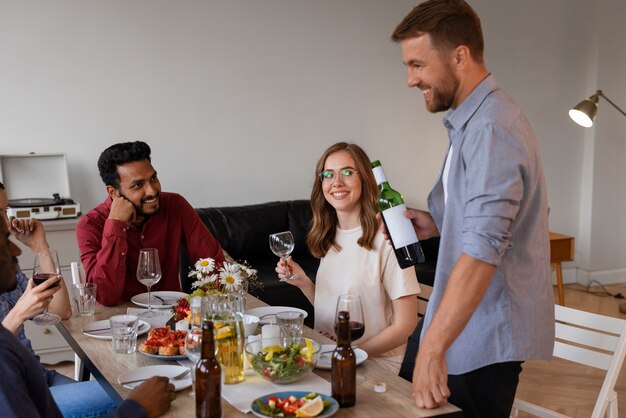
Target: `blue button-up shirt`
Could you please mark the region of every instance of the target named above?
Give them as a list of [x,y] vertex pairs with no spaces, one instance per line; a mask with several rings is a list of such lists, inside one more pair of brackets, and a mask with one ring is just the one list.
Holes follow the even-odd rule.
[[554,340],[554,304],[549,267],[549,238],[547,197],[543,169],[539,154],[539,146],[532,129],[521,110],[497,85],[493,76],[488,75],[457,108],[449,111],[443,121],[454,151],[449,162],[447,184],[447,201],[445,201],[441,174],[428,198],[428,204],[441,235],[440,246],[433,292],[428,304],[423,333],[427,330],[440,303],[453,267],[462,253],[496,266],[496,271],[482,300],[465,328],[446,353],[449,374],[462,374],[494,363],[551,358]]

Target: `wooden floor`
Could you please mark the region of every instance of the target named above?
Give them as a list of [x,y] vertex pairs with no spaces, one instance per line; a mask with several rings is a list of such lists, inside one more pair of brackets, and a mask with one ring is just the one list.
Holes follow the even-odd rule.
[[[561,360],[555,360],[551,362],[526,362],[520,380],[517,397],[559,412],[572,417],[581,418],[590,416],[594,406],[605,373],[588,367],[578,365]],[[618,304],[626,303],[626,299],[618,299],[611,297],[600,297],[583,291],[585,287],[578,285],[566,285],[565,290],[565,301],[567,306],[600,314],[626,319],[626,314],[619,313]],[[620,374],[616,387],[618,397],[620,416],[626,417],[626,365]],[[74,368],[74,363],[65,362],[52,367],[64,374],[73,378]],[[621,293],[626,295],[626,283],[606,287],[612,293]],[[528,414],[520,413],[518,417],[529,417]],[[598,288],[591,288],[595,291],[602,290]]]
[[[571,417],[590,417],[605,373],[599,370],[558,359],[549,363],[545,362],[525,362],[517,393],[517,397],[556,411]],[[617,299],[609,296],[601,297],[583,291],[585,287],[578,285],[566,285],[565,290],[565,304],[570,307],[614,317],[626,319],[626,314],[619,313],[619,303],[626,303],[626,299]],[[626,367],[623,366],[615,388],[618,394],[619,416],[626,417]],[[606,286],[610,293],[621,293],[626,296],[626,284]],[[528,414],[520,413],[517,417],[530,417]],[[601,291],[602,289],[594,287],[592,291]]]

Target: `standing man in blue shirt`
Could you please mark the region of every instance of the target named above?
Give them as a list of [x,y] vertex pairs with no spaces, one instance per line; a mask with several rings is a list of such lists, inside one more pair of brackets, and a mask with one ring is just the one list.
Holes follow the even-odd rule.
[[433,293],[428,305],[413,373],[413,390],[417,407],[433,408],[448,401],[462,408],[465,417],[509,417],[523,361],[533,359],[550,359],[554,340],[554,304],[549,269],[549,240],[547,194],[538,144],[532,129],[519,107],[500,89],[483,62],[483,40],[480,21],[474,10],[463,0],[429,0],[419,5],[406,16],[393,33],[392,40],[401,44],[403,61],[407,68],[409,86],[420,89],[428,112],[448,111],[443,120],[450,142],[444,166],[428,198],[429,212],[410,210],[406,214],[412,221],[420,239],[441,236]]

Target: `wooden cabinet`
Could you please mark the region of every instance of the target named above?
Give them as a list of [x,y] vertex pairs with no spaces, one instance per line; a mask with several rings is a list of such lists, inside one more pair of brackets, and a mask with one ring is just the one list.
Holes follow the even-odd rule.
[[[78,219],[73,218],[42,222],[45,228],[48,242],[50,246],[58,251],[63,277],[68,289],[71,289],[72,282],[70,265],[71,261],[79,261],[79,253],[76,240],[75,230]],[[64,361],[74,361],[74,353],[54,325],[48,326],[39,326],[30,321],[26,321],[25,326],[26,335],[31,341],[36,354],[40,356],[42,363],[54,364]],[[32,251],[16,240],[12,240],[23,250],[19,260],[20,267],[27,277],[31,277],[34,260],[34,255]]]

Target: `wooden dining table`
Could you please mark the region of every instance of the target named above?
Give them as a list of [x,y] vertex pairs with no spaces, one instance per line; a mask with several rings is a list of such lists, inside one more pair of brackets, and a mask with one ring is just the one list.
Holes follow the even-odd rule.
[[[172,365],[177,363],[147,356],[139,352],[128,354],[113,353],[110,340],[95,339],[82,333],[82,328],[97,320],[104,320],[116,314],[126,313],[128,307],[135,306],[129,303],[113,307],[97,306],[95,315],[90,317],[73,317],[56,325],[58,329],[82,361],[83,379],[87,379],[91,374],[115,401],[126,398],[131,391],[118,383],[118,375],[145,366],[164,364]],[[340,417],[430,417],[434,416],[453,417],[462,417],[460,409],[448,403],[436,409],[421,409],[416,407],[410,383],[373,361],[366,361],[358,367],[358,374],[364,377],[364,381],[357,385],[357,403],[354,407],[340,409],[335,416]],[[163,416],[170,417],[195,417],[195,401],[188,388],[177,392],[177,398],[173,401],[170,410]],[[223,417],[248,417],[222,398]],[[328,338],[305,326],[304,335],[315,340],[321,344],[332,343]],[[267,306],[264,302],[248,294],[246,303],[248,308]],[[315,369],[313,372],[330,382],[330,370]],[[387,384],[385,393],[375,392],[374,386],[381,383]],[[245,392],[246,381],[237,384]],[[285,385],[284,390],[289,390],[289,385]]]

